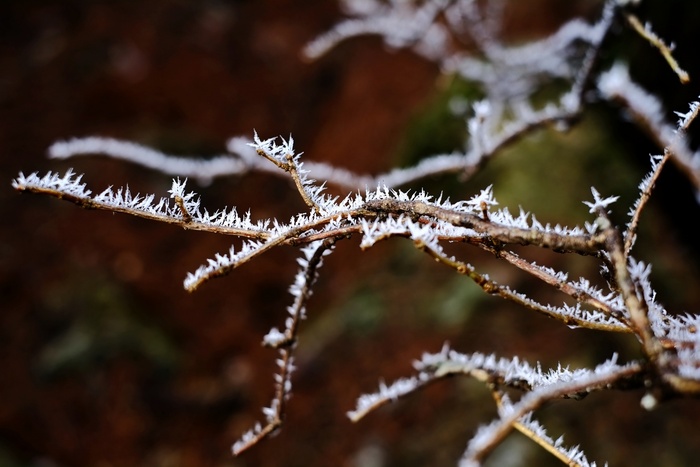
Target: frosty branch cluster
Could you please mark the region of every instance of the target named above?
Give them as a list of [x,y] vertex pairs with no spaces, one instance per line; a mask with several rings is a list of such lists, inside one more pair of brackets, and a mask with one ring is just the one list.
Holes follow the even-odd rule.
[[[681,71],[664,42],[630,13],[631,2],[608,0],[595,23],[572,19],[548,37],[517,46],[501,42],[500,17],[507,6],[504,1],[437,0],[411,1],[345,0],[343,4],[350,17],[307,46],[306,55],[317,59],[348,38],[369,34],[380,35],[391,48],[408,48],[439,65],[444,73],[454,74],[481,87],[483,99],[472,103],[465,119],[466,140],[462,152],[434,155],[416,165],[373,176],[357,174],[321,163],[304,162],[291,138],[232,138],[228,153],[206,161],[170,156],[130,142],[94,137],[58,142],[49,149],[56,159],[99,153],[137,163],[169,174],[203,180],[258,171],[289,177],[308,209],[285,221],[274,218],[255,222],[235,208],[207,211],[199,194],[187,190],[186,181],[176,177],[167,196],[133,194],[127,187],[94,192],[71,170],[64,174],[20,174],[12,183],[18,191],[48,194],[87,208],[118,212],[243,239],[240,246],[215,255],[186,277],[183,286],[193,292],[212,278],[223,276],[279,245],[299,247],[299,271],[290,287],[291,301],[282,329],[273,328],[262,338],[263,344],[278,351],[278,367],[271,404],[263,409],[264,419],[232,446],[235,454],[241,453],[281,427],[291,390],[298,331],[306,315],[306,305],[324,259],[345,239],[359,236],[362,250],[395,237],[407,239],[430,257],[476,283],[483,290],[574,327],[636,335],[643,358],[621,364],[615,354],[594,368],[572,370],[564,366],[545,370],[516,358],[461,353],[448,347],[415,361],[415,374],[361,396],[348,416],[354,421],[381,406],[446,376],[461,375],[481,381],[491,390],[498,409],[498,419],[481,427],[469,442],[459,465],[478,465],[514,429],[522,432],[568,465],[590,465],[583,452],[552,438],[535,418],[536,410],[555,398],[579,398],[591,392],[619,388],[647,388],[642,404],[649,409],[670,396],[697,396],[700,392],[700,315],[669,313],[658,301],[650,277],[651,266],[632,256],[638,225],[657,178],[668,162],[675,164],[700,191],[700,156],[690,148],[684,134],[697,116],[699,105],[693,102],[675,125],[668,123],[661,102],[634,82],[623,63],[601,70],[597,58],[615,23],[629,24],[666,57],[673,73]],[[437,174],[452,173],[468,176],[476,172],[502,149],[543,126],[562,130],[574,124],[591,101],[607,101],[624,107],[658,144],[663,154],[650,158],[648,175],[639,183],[639,197],[629,210],[629,222],[624,226],[614,225],[608,216],[618,198],[591,189],[591,199],[583,201],[591,217],[583,226],[544,225],[524,210],[514,214],[499,206],[490,185],[469,199],[453,201],[421,191],[400,190],[400,186]],[[446,244],[460,244],[486,252],[570,297],[569,303],[542,303],[494,280],[464,260],[445,251]],[[598,259],[608,286],[595,287],[596,279],[570,277],[564,272],[526,260],[515,252],[518,245],[549,249],[564,255],[585,255]],[[534,105],[531,98],[537,91],[555,81],[567,83],[566,90],[544,105]],[[349,192],[344,198],[325,194],[325,183]],[[513,391],[522,395],[512,401]]]

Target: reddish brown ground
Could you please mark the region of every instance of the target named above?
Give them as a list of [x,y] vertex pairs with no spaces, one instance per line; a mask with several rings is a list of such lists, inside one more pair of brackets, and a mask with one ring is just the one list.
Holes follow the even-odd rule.
[[[425,317],[424,307],[452,276],[407,248],[382,245],[360,256],[356,241],[345,242],[327,262],[309,309],[311,317],[301,340],[299,368],[285,426],[280,434],[235,460],[228,451],[233,440],[262,416],[259,410],[271,398],[274,353],[259,345],[270,326],[280,326],[289,297],[285,290],[296,269],[293,249],[277,251],[191,295],[180,288],[183,276],[216,252],[228,250],[230,240],[103,212],[88,212],[53,199],[15,194],[9,180],[19,172],[76,169],[94,189],[129,183],[133,191],[167,193],[169,178],[138,167],[94,157],[64,162],[46,160],[45,149],[56,139],[95,134],[126,138],[181,153],[215,154],[224,150],[225,138],[257,132],[264,137],[292,134],[307,157],[370,173],[388,169],[409,121],[430,101],[438,70],[409,53],[386,53],[374,38],[347,43],[315,64],[304,63],[298,54],[304,43],[332,25],[340,14],[331,0],[199,1],[142,1],[4,2],[0,9],[0,176],[0,236],[0,465],[66,466],[292,466],[453,465],[477,424],[488,421],[493,413],[481,387],[458,382],[439,385],[354,425],[344,417],[360,393],[373,390],[381,376],[388,380],[411,372],[410,362],[424,351],[437,351],[446,339],[462,351],[494,351],[552,363],[559,360],[590,364],[606,358],[611,346],[629,354],[633,344],[567,328],[497,301],[479,302],[489,329]],[[566,439],[589,448],[593,459],[608,459],[612,465],[640,465],[652,455],[656,465],[680,465],[700,454],[697,425],[686,421],[700,413],[694,403],[673,403],[650,415],[637,408],[638,394],[611,394],[552,414],[553,434],[570,433]],[[203,190],[205,205],[251,207],[254,217],[286,216],[302,208],[288,182],[260,174],[241,179],[220,180]],[[512,24],[547,30],[571,12],[555,1],[546,9],[512,15]],[[581,357],[580,350],[592,342],[602,350]],[[528,444],[515,441],[509,447],[514,453]],[[418,299],[405,291],[427,289]],[[386,463],[370,463],[378,454]]]

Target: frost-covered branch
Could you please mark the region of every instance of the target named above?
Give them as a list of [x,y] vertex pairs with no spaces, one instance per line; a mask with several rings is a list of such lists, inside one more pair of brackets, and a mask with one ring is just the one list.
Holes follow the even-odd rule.
[[680,81],[685,84],[690,81],[690,77],[688,73],[680,67],[673,55],[673,50],[675,47],[673,44],[669,45],[655,33],[653,31],[649,23],[642,25],[641,21],[634,15],[628,12],[625,16],[630,25],[643,37],[648,40],[651,45],[657,48],[672,69],[677,75]]
[[[642,211],[651,196],[651,193],[666,163],[671,157],[673,153],[669,148],[665,148],[663,156],[651,156],[651,169],[649,173],[639,184],[640,195],[629,212],[631,219],[628,225],[628,229],[625,233],[625,251],[628,255],[635,242],[637,229]],[[691,102],[689,111],[685,113],[675,112],[679,118],[677,125],[677,134],[681,137],[686,133],[690,125],[695,119],[700,111],[700,103],[696,102]],[[699,157],[695,154],[694,161]]]
[[[423,56],[438,63],[444,73],[453,73],[481,88],[487,98],[473,104],[474,114],[465,121],[467,132],[464,149],[447,154],[436,154],[411,167],[399,168],[375,175],[359,174],[319,162],[305,161],[303,170],[308,177],[349,190],[359,190],[380,185],[396,188],[434,175],[461,173],[468,176],[476,173],[489,158],[526,135],[549,126],[559,126],[579,116],[583,109],[583,97],[604,37],[608,34],[620,2],[608,1],[598,22],[591,25],[575,18],[547,38],[522,45],[502,45],[498,33],[502,8],[488,2],[483,13],[477,2],[438,0],[381,3],[374,1],[347,1],[346,10],[352,17],[310,43],[306,50],[307,56],[317,59],[340,42],[359,35],[378,34],[393,48],[411,47]],[[130,142],[98,137],[86,137],[56,143],[49,150],[51,157],[64,158],[89,154],[101,154],[130,161],[172,175],[186,176],[207,184],[212,178],[229,175],[242,175],[252,170],[284,175],[249,151],[246,138],[232,138],[228,144],[229,154],[206,159],[168,155]],[[528,97],[551,79],[569,80],[570,88],[543,106],[535,107]],[[447,44],[457,45],[465,34],[478,42],[483,58]],[[268,159],[275,164],[289,164],[273,157]],[[580,53],[581,43],[585,44],[583,58]]]
[[585,371],[573,377],[554,374],[550,381],[536,386],[533,390],[525,394],[516,404],[504,406],[499,415],[499,419],[488,425],[481,427],[470,441],[460,463],[463,467],[480,465],[485,456],[509,434],[515,424],[547,402],[559,398],[572,398],[580,395],[607,388],[610,384],[629,378],[635,378],[644,368],[640,365],[635,363],[619,366],[613,359],[598,366],[593,370]]
[[664,116],[665,112],[661,103],[658,99],[644,90],[632,80],[625,65],[617,64],[599,78],[598,87],[605,98],[611,100],[619,100],[634,116],[645,131],[662,147],[693,184],[696,190],[700,192],[700,169],[697,162],[698,158],[689,147],[683,132],[679,131],[665,121]]
[[213,213],[200,210],[200,200],[194,192],[185,192],[185,183],[177,179],[173,180],[170,196],[157,198],[155,194],[141,195],[133,195],[128,186],[116,189],[109,187],[98,194],[93,194],[82,181],[82,175],[76,175],[71,168],[64,175],[50,172],[40,177],[37,172],[25,176],[22,172],[11,184],[18,191],[44,194],[69,201],[87,209],[96,209],[129,214],[139,217],[177,225],[190,230],[200,230],[258,240],[264,240],[270,237],[264,222],[252,223],[249,213],[241,217],[235,208],[218,210]]
[[[131,142],[99,137],[78,138],[56,143],[48,151],[54,159],[97,153],[136,163],[175,177],[167,194],[134,195],[127,187],[93,192],[72,169],[63,174],[19,174],[11,183],[16,190],[53,196],[84,208],[123,213],[178,226],[236,237],[236,244],[224,253],[217,253],[185,278],[184,287],[189,291],[254,261],[261,255],[282,246],[299,248],[299,269],[289,289],[293,299],[281,330],[274,326],[261,340],[278,354],[272,402],[263,409],[264,419],[233,444],[233,454],[240,454],[281,428],[291,390],[297,339],[323,258],[345,240],[355,237],[364,251],[379,242],[406,239],[434,260],[475,282],[483,291],[555,319],[569,327],[630,334],[638,339],[640,360],[618,364],[616,355],[595,368],[572,370],[562,365],[547,370],[515,358],[504,358],[478,353],[462,354],[445,346],[438,354],[425,354],[414,366],[417,374],[381,384],[376,392],[362,395],[348,415],[354,422],[382,406],[448,376],[463,375],[483,383],[493,393],[499,417],[476,432],[462,458],[461,465],[478,465],[515,428],[568,465],[592,465],[578,448],[565,448],[561,438],[553,440],[532,414],[553,399],[580,399],[592,390],[642,388],[647,392],[640,403],[649,410],[668,397],[700,397],[700,314],[670,314],[658,300],[650,278],[651,266],[631,255],[640,220],[668,159],[676,163],[695,187],[700,191],[700,156],[692,151],[685,134],[700,111],[695,101],[674,126],[667,123],[662,102],[636,84],[625,65],[618,64],[601,73],[597,60],[614,31],[615,19],[621,17],[661,51],[676,72],[680,71],[665,43],[627,11],[630,0],[606,0],[597,21],[570,20],[548,36],[523,43],[503,43],[500,20],[508,6],[501,0],[344,0],[348,18],[308,45],[306,54],[317,59],[343,41],[362,35],[379,35],[391,48],[407,48],[436,63],[441,70],[478,86],[483,96],[466,107],[464,147],[449,154],[432,155],[413,166],[373,175],[361,175],[320,162],[306,161],[294,146],[294,138],[231,138],[227,154],[205,159],[169,155]],[[491,185],[465,199],[453,201],[421,191],[402,190],[398,187],[439,174],[473,175],[508,146],[545,127],[560,129],[575,125],[592,101],[620,102],[663,150],[663,156],[651,156],[648,174],[639,184],[639,197],[629,209],[630,221],[624,228],[614,224],[609,213],[625,198],[591,189],[593,199],[583,202],[588,209],[589,221],[571,227],[543,224],[521,208],[516,216],[496,201]],[[249,209],[242,216],[235,207],[208,212],[199,194],[187,190],[185,176],[206,183],[215,177],[246,174],[254,170],[291,179],[306,208],[286,220],[276,217],[254,222]],[[504,264],[538,279],[543,287],[564,295],[566,302],[531,297],[497,281],[468,262],[472,250],[487,253]],[[550,250],[566,257],[585,256],[598,263],[602,276],[571,278],[565,270],[529,260],[521,249]],[[326,183],[348,193],[345,197],[325,194]],[[554,83],[544,102],[534,100]],[[505,391],[522,394],[514,403]]]
[[[545,427],[532,417],[530,413],[513,422],[513,428],[519,431],[524,435],[532,440],[559,460],[566,465],[573,467],[596,467],[596,462],[590,463],[584,453],[578,446],[570,447],[566,447],[563,443],[563,435],[555,440],[548,435]],[[498,407],[499,413],[505,413],[513,408],[507,394],[494,390],[493,395]]]
[[275,395],[269,407],[263,408],[266,424],[257,424],[242,436],[232,447],[233,454],[238,455],[250,448],[277,430],[282,426],[286,403],[291,396],[291,375],[294,370],[294,360],[293,353],[296,347],[296,341],[300,322],[306,318],[306,305],[312,293],[312,286],[316,279],[324,257],[332,252],[333,240],[315,242],[302,249],[302,257],[297,260],[301,268],[289,290],[295,301],[287,309],[289,315],[285,321],[285,330],[282,332],[273,327],[263,339],[263,345],[278,349],[279,355],[277,362],[279,373],[274,375],[275,383]]

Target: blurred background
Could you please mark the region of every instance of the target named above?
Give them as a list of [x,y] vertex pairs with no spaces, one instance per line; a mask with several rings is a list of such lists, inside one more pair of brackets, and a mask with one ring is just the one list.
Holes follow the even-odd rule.
[[[379,382],[412,373],[411,362],[425,351],[438,352],[445,341],[461,352],[494,352],[552,365],[592,366],[618,352],[623,360],[637,356],[637,345],[631,338],[573,329],[485,294],[466,279],[434,263],[402,240],[387,242],[359,255],[357,238],[342,242],[324,264],[301,334],[293,393],[283,431],[236,459],[230,455],[230,445],[259,419],[272,396],[276,353],[259,345],[269,327],[283,325],[297,251],[290,247],[277,250],[190,295],[181,288],[184,277],[217,252],[228,251],[232,239],[104,212],[90,212],[48,197],[16,194],[9,184],[18,173],[77,170],[93,191],[128,184],[133,192],[167,194],[170,178],[141,167],[97,157],[51,162],[45,149],[56,140],[97,134],[136,141],[175,154],[215,155],[224,151],[227,137],[292,135],[304,157],[372,174],[463,145],[463,123],[449,112],[450,99],[474,95],[469,86],[440,76],[437,68],[407,52],[387,52],[376,38],[353,39],[313,64],[304,61],[299,52],[308,41],[331,27],[342,15],[332,0],[1,1],[0,5],[0,217],[0,467],[386,466],[455,465],[476,427],[496,415],[486,388],[467,380],[446,380],[352,424],[345,416],[359,395],[375,390]],[[492,183],[502,205],[534,211],[542,222],[573,224],[586,220],[591,184],[605,195],[622,195],[613,215],[622,223],[648,165],[648,155],[661,152],[614,107],[597,105],[569,133],[539,132],[498,155],[481,174],[464,184],[452,177],[425,180],[428,190],[463,200]],[[700,455],[699,406],[695,400],[670,401],[650,414],[639,408],[640,392],[613,393],[553,404],[537,414],[554,438],[565,433],[565,443],[582,445],[591,460],[618,465],[694,465]],[[653,264],[661,301],[673,312],[700,311],[697,232],[693,227],[699,211],[689,184],[669,167],[643,220],[635,256]],[[622,27],[617,28],[601,63],[623,56],[639,83],[660,95],[668,110],[686,111],[688,102],[697,98],[700,63],[695,55],[700,7],[683,0],[647,1],[635,12],[663,37],[678,44],[676,58],[690,72],[692,83],[682,87],[655,49]],[[254,218],[286,217],[305,209],[290,183],[280,177],[252,174],[195,186],[208,210],[234,205]],[[542,36],[573,16],[596,18],[602,3],[594,0],[514,2],[506,11],[506,30],[513,40]],[[514,270],[464,246],[457,254],[490,276],[540,300],[557,304],[564,299]],[[488,465],[560,465],[526,438],[514,433],[492,456]],[[543,252],[522,252],[538,262],[596,278],[595,262]]]

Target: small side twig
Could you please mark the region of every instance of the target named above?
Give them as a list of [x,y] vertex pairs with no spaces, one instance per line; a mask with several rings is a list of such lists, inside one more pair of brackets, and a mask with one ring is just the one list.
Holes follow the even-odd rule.
[[[580,463],[574,460],[570,457],[566,455],[550,440],[533,430],[528,424],[518,420],[513,423],[513,427],[525,436],[530,439],[555,457],[564,464],[571,467],[584,467]],[[503,393],[498,390],[493,390],[492,395],[500,411],[503,410]]]
[[671,68],[678,77],[681,83],[686,84],[690,82],[690,76],[684,69],[683,70],[673,56],[673,45],[668,45],[656,34],[652,31],[649,25],[642,25],[641,21],[633,14],[629,13],[625,15],[628,22],[636,32],[650,43],[653,47],[657,48]]
[[497,250],[485,245],[480,245],[484,250],[488,251],[498,258],[506,260],[511,264],[539,279],[551,286],[575,299],[582,304],[588,305],[603,312],[621,323],[617,326],[606,325],[606,330],[625,333],[632,332],[629,326],[628,320],[621,311],[613,308],[606,303],[596,298],[590,294],[574,286],[567,282],[547,273],[541,268],[536,267],[531,263],[510,251],[504,250]]
[[480,465],[481,461],[510,433],[519,419],[527,414],[536,410],[548,401],[581,393],[585,393],[604,388],[614,382],[637,376],[644,369],[639,363],[632,363],[624,366],[611,368],[604,371],[592,371],[589,375],[580,377],[571,381],[559,382],[538,388],[524,395],[510,410],[494,423],[483,429],[483,432],[472,439],[462,460],[464,465]]
[[266,421],[266,425],[257,424],[242,436],[232,447],[233,454],[237,456],[252,447],[278,430],[283,424],[287,401],[291,395],[291,375],[294,370],[294,351],[296,346],[299,324],[306,317],[305,306],[311,295],[311,288],[316,279],[324,256],[330,252],[335,243],[335,239],[327,239],[307,246],[302,250],[305,257],[299,260],[301,267],[294,283],[290,289],[290,293],[294,296],[294,302],[288,309],[289,316],[285,323],[286,329],[282,334],[275,327],[262,339],[265,345],[278,349],[279,355],[277,362],[280,371],[275,376],[275,390],[273,399],[269,407],[262,408]]
[[[564,323],[568,326],[576,326],[599,330],[617,332],[632,332],[625,324],[614,324],[610,322],[595,322],[591,320],[585,320],[571,314],[564,314],[552,307],[536,302],[525,295],[512,290],[508,286],[502,285],[477,272],[473,266],[449,257],[423,243],[417,242],[416,247],[424,251],[438,261],[454,269],[459,273],[467,276],[485,292],[491,295],[496,295],[516,303],[526,308],[533,310]],[[610,316],[614,316],[610,308],[601,303],[602,307],[610,311]]]
[[666,149],[663,155],[646,182],[646,185],[641,194],[637,205],[632,214],[632,217],[625,235],[624,253],[627,258],[634,244],[642,211],[648,202],[651,196],[651,193],[663,169],[671,156],[671,153]]
[[174,200],[181,212],[183,222],[186,224],[190,224],[192,221],[192,217],[189,212],[185,204],[184,199],[180,196],[174,196]]
[[663,350],[658,340],[653,333],[648,315],[648,308],[642,299],[638,296],[635,285],[628,270],[628,261],[620,234],[612,225],[612,224],[603,208],[598,210],[599,217],[598,221],[606,237],[606,247],[617,286],[624,300],[629,316],[630,323],[635,333],[638,337],[647,356],[653,362],[657,362]]
[[[302,176],[299,165],[296,160],[293,153],[288,152],[282,157],[276,157],[272,154],[268,153],[264,144],[257,143],[256,151],[259,155],[267,159],[284,171],[289,173],[297,189],[305,204],[319,214],[322,212],[319,206],[313,199],[313,196],[308,192],[307,185],[310,185],[310,181]],[[286,144],[291,148],[292,144],[291,140]],[[259,141],[256,134],[256,142]],[[317,191],[321,191],[317,186]]]

